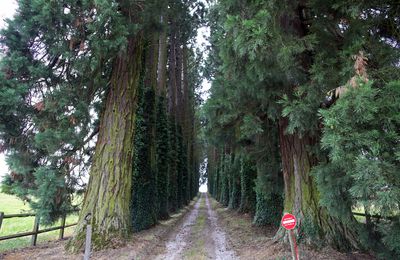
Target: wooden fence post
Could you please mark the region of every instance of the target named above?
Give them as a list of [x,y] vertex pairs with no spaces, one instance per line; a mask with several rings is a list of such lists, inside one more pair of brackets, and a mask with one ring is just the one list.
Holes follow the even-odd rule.
[[91,213],[89,213],[85,216],[86,232],[85,248],[84,255],[84,260],[90,260],[91,250],[91,243],[92,229],[90,221],[91,219]]
[[39,225],[40,217],[37,215],[35,215],[35,220],[33,230],[34,234],[32,234],[31,242],[31,246],[36,246],[37,238],[39,229]]
[[1,229],[1,228],[4,216],[4,212],[0,212],[0,231]]
[[60,240],[64,238],[64,234],[66,219],[66,215],[63,215],[62,219],[61,217],[61,226],[59,234],[59,238]]

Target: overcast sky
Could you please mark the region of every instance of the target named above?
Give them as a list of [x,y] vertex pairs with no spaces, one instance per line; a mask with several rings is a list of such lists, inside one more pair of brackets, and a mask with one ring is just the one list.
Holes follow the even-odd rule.
[[1,0],[0,17],[0,27],[3,28],[4,24],[4,19],[6,18],[10,18],[12,17],[14,13],[16,8],[16,4],[14,0]]

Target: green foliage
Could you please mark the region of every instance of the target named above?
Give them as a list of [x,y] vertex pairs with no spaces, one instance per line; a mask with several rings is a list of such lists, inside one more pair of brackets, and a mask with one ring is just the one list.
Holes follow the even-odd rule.
[[[195,143],[195,108],[198,104],[193,90],[200,85],[199,66],[201,60],[188,45],[193,42],[197,27],[202,24],[205,7],[203,3],[196,0],[184,1],[161,1],[151,0],[141,4],[134,1],[86,1],[68,0],[64,1],[20,0],[15,19],[7,21],[7,28],[1,31],[0,96],[0,152],[6,151],[7,159],[11,172],[4,179],[1,186],[4,191],[24,199],[40,215],[42,222],[51,223],[72,209],[72,194],[86,190],[85,176],[91,166],[97,133],[101,137],[106,129],[99,129],[100,117],[108,104],[106,98],[111,90],[109,85],[121,84],[121,90],[132,84],[129,75],[116,78],[122,55],[135,52],[126,48],[145,31],[147,44],[142,60],[129,62],[142,62],[141,93],[136,120],[137,135],[134,142],[132,201],[132,221],[135,230],[140,230],[155,224],[158,218],[168,218],[168,208],[174,211],[190,200],[198,190],[198,174],[199,157],[191,143]],[[188,48],[188,72],[183,72],[190,92],[187,115],[189,129],[181,129],[174,120],[169,120],[166,112],[164,96],[155,100],[156,77],[149,85],[150,74],[157,70],[157,47],[149,48],[148,39],[157,40],[157,33],[162,31],[168,34],[175,29],[178,45]],[[107,148],[112,155],[115,146],[111,145]],[[89,205],[94,198],[88,197],[86,201]],[[93,175],[102,176],[101,169]],[[155,112],[157,108],[157,125],[155,125]],[[179,109],[187,109],[181,103]],[[182,133],[189,133],[190,139]],[[116,169],[120,164],[114,161]],[[189,146],[193,147],[189,154]]]
[[60,215],[71,210],[71,198],[67,195],[64,178],[51,169],[43,166],[36,169],[35,173],[37,189],[32,195],[37,198],[43,198],[37,201],[31,201],[31,206],[34,211],[41,216],[48,216],[48,218],[41,222],[45,224],[49,224],[53,223],[58,219]]
[[175,212],[178,208],[178,193],[177,166],[178,160],[177,141],[176,130],[177,128],[174,117],[171,116],[169,120],[168,119],[169,125],[169,138],[170,148],[168,164],[168,173],[169,179],[168,181],[169,185],[168,190],[169,204],[168,202],[170,212]]
[[102,1],[97,3],[95,11],[93,1],[50,1],[36,0],[32,1],[20,0],[15,18],[7,21],[7,27],[1,31],[2,58],[0,66],[0,111],[0,128],[1,150],[7,150],[7,160],[12,173],[7,179],[8,191],[31,203],[41,216],[42,221],[46,223],[53,222],[57,217],[71,209],[70,194],[83,188],[81,175],[89,169],[93,146],[90,142],[97,132],[98,120],[97,116],[101,110],[108,84],[113,60],[120,51],[124,53],[129,33],[135,33],[127,29],[130,25],[122,14],[116,1]]
[[[279,158],[273,159],[278,163],[271,163],[270,159],[278,147],[278,135],[259,140],[266,131],[263,124],[271,120],[273,129],[278,129],[277,120],[288,120],[288,127],[279,126],[280,135],[291,134],[300,140],[304,136],[310,137],[315,146],[305,148],[310,157],[309,166],[318,165],[313,169],[303,168],[307,176],[311,169],[319,191],[308,192],[304,186],[301,193],[303,203],[320,200],[317,217],[312,215],[305,223],[304,241],[316,236],[338,248],[359,247],[359,241],[376,241],[375,245],[365,243],[363,248],[372,248],[379,251],[379,243],[383,243],[397,255],[395,232],[389,234],[387,226],[395,227],[397,222],[393,220],[378,224],[374,219],[367,225],[356,223],[351,211],[355,207],[363,207],[371,214],[377,213],[398,218],[399,211],[398,179],[395,174],[398,170],[398,93],[399,65],[399,47],[398,7],[393,1],[371,1],[357,2],[345,0],[335,1],[311,0],[304,6],[303,1],[255,1],[244,4],[240,1],[224,1],[215,3],[211,8],[209,16],[211,31],[210,42],[212,46],[206,72],[212,83],[209,99],[203,107],[207,145],[215,149],[239,147],[250,155],[249,161],[258,162],[257,193],[257,210],[255,220],[267,223],[280,207],[282,200],[282,190],[271,190],[279,180],[275,179],[273,172],[280,171]],[[219,160],[208,170],[212,178],[210,190],[222,201],[226,187],[224,183],[227,173]],[[293,180],[292,155],[282,154],[282,165],[286,167],[287,181]],[[364,76],[358,88],[349,87],[348,93],[338,98],[334,93],[337,87],[357,84],[357,76]],[[242,197],[246,195],[249,179],[241,173]],[[362,51],[368,60],[354,64],[352,57]],[[324,229],[321,223],[325,223],[332,228]],[[296,143],[290,144],[291,148],[296,152]],[[367,77],[370,83],[362,84]],[[313,182],[305,184],[313,188]],[[364,231],[369,228],[369,234]]]
[[184,176],[186,173],[184,172],[186,167],[185,168],[186,161],[184,157],[183,141],[182,130],[181,126],[177,123],[177,127],[176,138],[177,142],[176,146],[177,156],[176,158],[177,162],[176,174],[177,182],[177,207],[180,208],[184,205],[185,188]]
[[[399,255],[400,249],[400,238],[399,234],[400,226],[399,219],[395,219],[392,223],[387,224],[387,223],[382,224],[379,228],[382,233],[385,234],[383,238],[383,242],[391,252],[395,252],[392,256],[394,258]],[[384,252],[380,254],[384,257],[390,256],[387,252]]]
[[268,158],[263,158],[257,161],[257,177],[255,182],[256,202],[256,209],[253,223],[258,226],[270,225],[279,226],[279,224],[283,209],[283,202],[282,183],[278,176],[279,172],[279,165],[275,157],[276,155],[276,151],[270,150],[268,154]]
[[256,195],[254,187],[255,187],[255,181],[257,177],[257,171],[254,163],[249,156],[243,155],[241,157],[240,173],[241,185],[241,194],[239,212],[247,212],[254,213],[256,204]]
[[240,204],[241,196],[241,192],[240,171],[240,159],[239,155],[235,154],[234,153],[232,164],[230,168],[230,178],[229,183],[230,189],[229,204],[229,208],[234,209],[235,209],[239,208]]
[[[320,185],[323,184],[326,168],[340,165],[342,172],[335,181],[336,185],[332,187],[323,186],[327,192],[322,195],[324,201],[331,199],[339,200],[341,193],[345,194],[344,198],[350,205],[361,205],[372,213],[378,214],[385,217],[398,216],[400,209],[400,184],[397,177],[399,170],[399,147],[397,143],[399,139],[400,119],[399,115],[400,109],[400,82],[396,81],[387,84],[380,89],[372,88],[373,82],[365,83],[360,82],[357,88],[350,88],[336,103],[330,110],[320,110],[325,124],[323,136],[321,140],[322,146],[329,151],[330,163],[315,172]],[[395,253],[399,254],[397,243],[398,237],[394,236],[394,232],[386,233],[389,225],[392,231],[398,226],[395,222],[379,223],[378,230],[383,237],[383,243]],[[342,212],[341,205],[330,204],[328,208],[335,214],[341,217],[345,216]],[[341,190],[340,194],[335,192]]]
[[230,163],[230,155],[226,154],[225,153],[221,160],[220,180],[220,190],[221,188],[219,200],[224,206],[228,206],[230,193],[229,187],[230,167],[231,167]]
[[157,115],[155,136],[156,140],[156,146],[157,168],[157,187],[159,202],[159,206],[158,219],[164,219],[168,217],[168,161],[170,149],[169,142],[168,122],[168,118],[166,113],[166,109],[165,98],[159,95],[157,102],[156,115]]
[[134,167],[132,181],[132,206],[131,210],[132,214],[132,225],[134,231],[139,231],[150,227],[156,224],[158,213],[158,199],[156,173],[152,167],[151,160],[151,150],[152,132],[155,122],[155,94],[153,90],[149,88],[142,89],[139,95],[140,104],[137,112],[136,125],[135,144]]

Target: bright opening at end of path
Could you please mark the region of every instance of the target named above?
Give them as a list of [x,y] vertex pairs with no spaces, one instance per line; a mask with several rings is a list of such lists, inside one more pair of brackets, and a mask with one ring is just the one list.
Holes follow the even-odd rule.
[[202,184],[199,189],[199,192],[204,193],[206,193],[208,191],[207,184]]

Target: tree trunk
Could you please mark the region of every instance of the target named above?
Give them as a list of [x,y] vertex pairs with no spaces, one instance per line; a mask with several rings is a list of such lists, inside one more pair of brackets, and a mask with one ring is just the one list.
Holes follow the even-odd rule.
[[[285,134],[288,123],[287,118],[281,118],[279,122],[279,136],[283,171],[285,196],[284,203],[284,212],[294,214],[297,219],[297,223],[296,234],[309,243],[321,243],[318,245],[329,244],[339,249],[346,250],[352,248],[359,248],[359,244],[357,241],[356,229],[357,224],[354,220],[345,225],[335,218],[330,216],[325,208],[319,206],[319,193],[315,182],[310,174],[310,169],[318,163],[316,157],[311,154],[311,148],[316,145],[318,139],[305,135],[301,138],[297,135]],[[281,228],[277,231],[276,238],[281,238],[285,236],[285,231]]]
[[159,96],[157,103],[157,111],[156,138],[157,160],[157,186],[159,202],[159,206],[158,219],[167,219],[169,215],[168,212],[168,169],[170,149],[168,129],[168,120],[166,112],[165,96]]
[[[184,151],[183,138],[182,115],[183,115],[182,111],[183,107],[182,100],[182,49],[178,40],[175,45],[176,65],[176,70],[175,75],[176,79],[175,92],[176,96],[175,98],[176,102],[175,107],[177,128],[178,148],[179,154],[178,158],[177,180],[178,184],[178,207],[181,208],[184,203],[184,196],[186,187],[184,184],[185,175],[184,168],[184,163],[187,163],[182,161],[184,158],[184,154],[187,151]],[[179,31],[177,31],[177,35],[179,35]]]
[[246,154],[241,155],[240,172],[241,194],[239,212],[246,213],[255,213],[256,198],[256,194],[254,189],[257,173],[254,164]]
[[177,175],[178,167],[178,139],[177,135],[178,131],[176,121],[176,54],[176,44],[177,39],[176,32],[176,25],[172,22],[171,27],[171,33],[169,39],[169,49],[170,51],[168,57],[168,76],[169,74],[168,83],[168,105],[169,123],[170,145],[170,157],[168,170],[169,178],[169,208],[170,212],[175,212],[178,208],[178,178],[177,180],[178,174]]
[[[157,94],[160,95],[165,96],[167,72],[166,73],[167,65],[167,35],[166,28],[163,28],[159,35],[159,41],[158,45],[159,49],[158,54],[158,59],[157,82],[158,87],[157,90]],[[165,16],[160,16],[161,24],[165,25]]]
[[229,198],[229,184],[228,173],[227,160],[228,162],[230,156],[227,155],[223,149],[221,159],[221,166],[219,174],[220,180],[220,186],[219,184],[220,189],[220,193],[219,202],[225,206],[228,206]]
[[157,108],[156,117],[157,115],[156,133],[155,137],[156,141],[157,167],[157,180],[159,199],[159,206],[158,219],[167,219],[169,215],[168,212],[169,209],[168,202],[169,197],[168,192],[168,181],[169,176],[168,171],[171,148],[170,150],[170,141],[168,119],[166,101],[167,58],[167,29],[165,28],[166,20],[165,16],[161,15],[160,18],[160,23],[165,26],[158,36],[158,57],[157,80]]
[[168,89],[168,111],[170,115],[174,120],[174,122],[177,120],[176,115],[176,87],[177,83],[176,70],[176,44],[177,46],[176,39],[176,34],[175,30],[176,30],[174,25],[171,25],[171,31],[169,49],[170,50],[168,58],[168,70],[169,74]]
[[154,128],[155,102],[155,94],[153,89],[142,85],[139,94],[139,106],[136,115],[136,133],[134,142],[134,146],[136,153],[134,156],[134,162],[131,205],[132,219],[132,227],[134,232],[140,231],[149,228],[157,223],[158,207],[158,195],[156,175],[156,171],[152,161],[155,160],[153,152],[154,141],[152,129]]
[[176,131],[177,139],[177,191],[177,197],[178,199],[177,204],[178,208],[182,207],[184,203],[184,194],[185,190],[184,181],[184,172],[185,170],[184,163],[186,163],[186,158],[184,154],[186,152],[184,149],[183,145],[182,128],[178,122],[177,127],[177,133]]
[[256,150],[264,150],[265,152],[261,153],[256,160],[257,175],[255,191],[256,189],[256,210],[253,222],[256,226],[273,225],[279,225],[280,218],[282,211],[282,205],[283,201],[282,196],[282,182],[280,172],[280,168],[278,146],[277,137],[278,139],[278,133],[276,128],[276,124],[269,120],[264,123],[263,129],[263,133],[259,134],[256,139]]
[[229,200],[229,208],[234,209],[235,209],[239,208],[240,204],[241,193],[240,178],[240,170],[239,172],[240,159],[238,150],[236,147],[235,151],[236,150],[232,157],[232,164],[230,180],[230,184],[231,188]]
[[175,212],[178,208],[178,195],[177,188],[178,190],[177,176],[177,167],[178,169],[177,160],[177,152],[178,145],[176,133],[177,133],[177,127],[173,116],[170,116],[169,125],[169,146],[170,150],[169,153],[168,176],[169,181],[168,184],[168,189],[169,187],[168,194],[169,198],[168,200],[169,212]]
[[183,120],[182,124],[183,132],[183,137],[184,143],[186,147],[187,159],[187,168],[186,197],[186,201],[189,202],[191,198],[191,194],[193,193],[192,188],[193,188],[191,184],[193,179],[192,158],[193,137],[192,133],[191,116],[192,116],[190,108],[189,91],[188,68],[188,51],[186,45],[183,48],[183,56],[182,54],[183,64],[182,70],[183,76],[182,84],[183,94]]
[[85,236],[85,217],[91,213],[91,224],[93,229],[92,242],[94,250],[112,246],[124,241],[129,233],[131,225],[130,210],[132,167],[133,142],[135,131],[135,116],[137,101],[137,92],[141,70],[143,42],[142,36],[140,34],[129,40],[126,53],[120,56],[115,60],[111,80],[111,84],[106,103],[105,109],[102,115],[100,129],[87,190],[74,236],[68,244],[69,249],[76,252],[82,248]]
[[135,232],[147,229],[157,223],[157,218],[159,210],[159,204],[157,184],[157,170],[156,155],[155,132],[156,128],[155,97],[155,92],[157,85],[158,37],[156,32],[150,31],[146,35],[144,52],[145,66],[142,70],[143,74],[142,76],[143,80],[140,85],[140,95],[139,107],[137,111],[136,128],[136,134],[134,143],[136,154],[134,157],[134,163],[135,167],[133,171],[132,198],[131,208],[132,214],[132,227]]
[[184,108],[182,90],[182,84],[183,58],[182,60],[183,52],[181,47],[179,41],[176,47],[176,74],[175,72],[176,78],[176,107],[177,105],[176,111],[177,117],[177,121],[179,125],[183,126],[183,112]]

